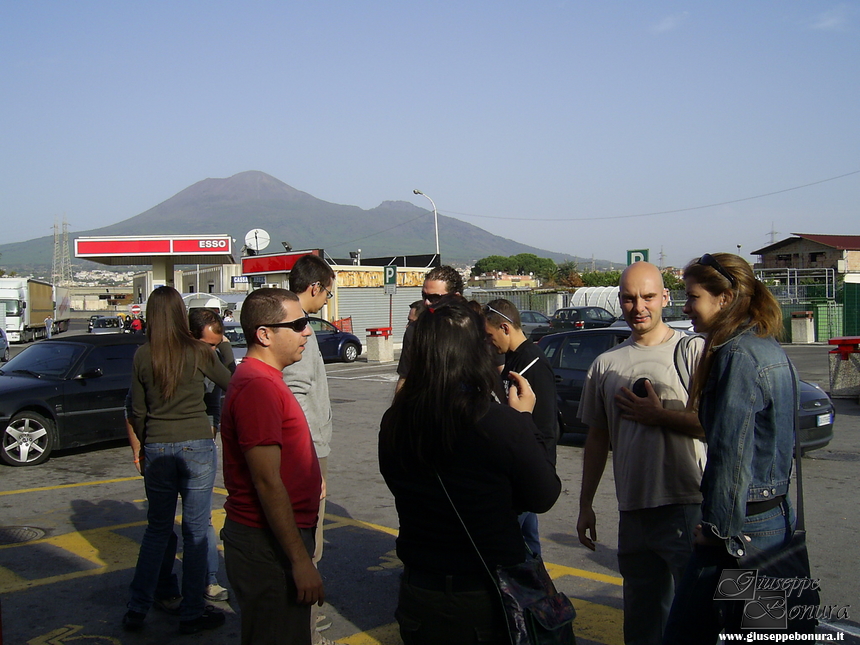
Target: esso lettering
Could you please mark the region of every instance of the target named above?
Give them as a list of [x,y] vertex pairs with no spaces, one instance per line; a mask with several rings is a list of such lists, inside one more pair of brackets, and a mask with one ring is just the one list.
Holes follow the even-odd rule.
[[227,240],[199,240],[199,248],[227,248]]

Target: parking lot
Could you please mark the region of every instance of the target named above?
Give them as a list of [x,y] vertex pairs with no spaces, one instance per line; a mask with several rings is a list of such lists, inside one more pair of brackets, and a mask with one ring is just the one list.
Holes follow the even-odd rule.
[[[146,517],[142,481],[136,474],[128,447],[118,443],[57,454],[42,466],[19,468],[0,466],[0,528],[5,535],[33,539],[0,546],[0,610],[4,645],[74,642],[135,644],[184,639],[216,644],[239,642],[239,621],[228,602],[220,605],[230,613],[226,626],[202,636],[179,637],[177,618],[151,610],[143,633],[129,635],[119,627]],[[326,585],[327,603],[324,611],[334,622],[326,637],[348,644],[400,643],[393,615],[401,566],[393,550],[398,523],[393,500],[377,470],[376,449],[378,423],[391,398],[396,377],[394,364],[372,365],[360,360],[354,364],[331,363],[327,367],[335,420],[329,471],[325,553],[320,566]],[[835,626],[822,628],[822,633],[846,631],[843,642],[860,643],[860,590],[857,541],[860,445],[860,407],[856,400],[838,400],[834,442],[804,459],[808,538],[814,578],[821,578],[823,603],[849,617]],[[621,644],[621,582],[615,557],[617,517],[610,463],[595,501],[600,542],[595,553],[580,546],[575,536],[582,453],[581,446],[559,446],[558,468],[564,489],[555,507],[540,519],[545,559],[558,587],[572,598],[579,614],[574,625],[580,643]],[[802,377],[828,387],[826,345],[787,347]],[[213,505],[216,527],[223,523],[224,486],[219,476]]]

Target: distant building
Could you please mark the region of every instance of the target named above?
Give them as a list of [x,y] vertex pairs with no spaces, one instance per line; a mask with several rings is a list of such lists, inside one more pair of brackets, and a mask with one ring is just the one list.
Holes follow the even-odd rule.
[[832,269],[840,273],[849,273],[860,272],[860,235],[819,235],[794,233],[794,236],[754,251],[751,253],[760,256],[760,262],[755,265],[755,269]]
[[468,286],[485,289],[522,288],[536,288],[541,285],[538,278],[532,275],[513,275],[501,272],[492,272],[473,277],[468,277]]

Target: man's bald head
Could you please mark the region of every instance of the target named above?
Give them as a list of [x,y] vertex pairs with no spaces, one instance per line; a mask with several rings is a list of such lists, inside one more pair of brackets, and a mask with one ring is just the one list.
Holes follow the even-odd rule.
[[628,266],[622,273],[619,285],[621,291],[624,291],[624,285],[637,284],[643,281],[655,281],[659,286],[661,293],[664,288],[663,276],[658,267],[648,262],[643,261],[639,261]]

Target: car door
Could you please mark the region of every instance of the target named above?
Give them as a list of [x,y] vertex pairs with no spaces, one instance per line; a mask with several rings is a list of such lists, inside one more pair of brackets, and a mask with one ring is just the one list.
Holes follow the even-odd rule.
[[318,342],[322,356],[324,360],[331,360],[338,357],[339,347],[338,329],[332,324],[320,318],[310,318],[310,323]]
[[[139,345],[125,343],[120,344],[94,346],[67,380],[64,401],[64,438],[61,442],[67,446],[79,445],[125,437],[125,399],[131,383],[133,356]],[[102,375],[96,376],[96,370],[100,370]]]
[[618,343],[617,335],[600,333],[593,334],[576,333],[563,335],[558,341],[551,363],[554,371],[559,409],[564,420],[567,432],[585,432],[587,429],[577,417],[583,386],[588,369],[595,358]]

